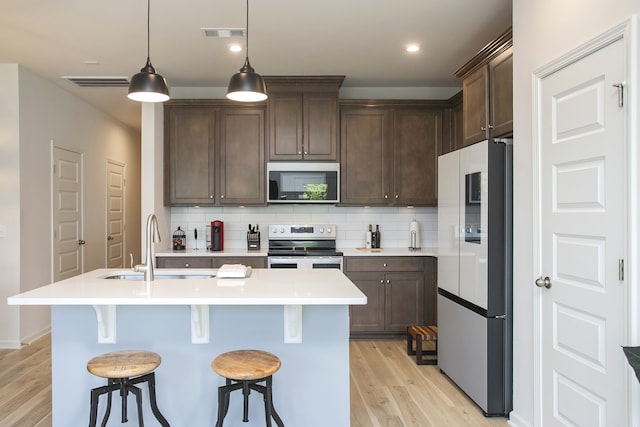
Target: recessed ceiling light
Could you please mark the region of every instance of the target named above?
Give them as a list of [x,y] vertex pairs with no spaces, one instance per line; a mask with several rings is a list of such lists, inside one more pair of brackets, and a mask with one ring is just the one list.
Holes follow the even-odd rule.
[[420,46],[421,45],[413,43],[415,44],[410,44],[406,46],[405,50],[408,52],[413,53],[417,52],[420,50]]
[[242,50],[242,45],[235,43],[231,44],[229,44],[229,47],[228,47],[231,52],[241,52]]

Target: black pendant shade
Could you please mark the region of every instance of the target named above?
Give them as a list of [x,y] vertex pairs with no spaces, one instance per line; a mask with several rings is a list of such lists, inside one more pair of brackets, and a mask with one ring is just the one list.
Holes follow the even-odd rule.
[[249,48],[248,34],[249,30],[249,1],[247,0],[246,13],[246,56],[244,65],[238,72],[232,76],[229,83],[226,97],[232,100],[242,102],[257,102],[267,99],[266,88],[263,78],[256,72],[250,64],[248,52]]
[[164,77],[157,73],[150,60],[150,0],[148,0],[147,27],[147,58],[146,65],[136,74],[132,76],[129,87],[128,94],[128,98],[140,102],[163,102],[170,99],[168,88]]
[[146,64],[137,74],[133,75],[129,86],[128,97],[133,100],[141,102],[163,102],[170,99],[167,85],[164,77],[156,73],[154,68],[151,63],[148,57]]
[[244,102],[255,102],[267,99],[266,88],[263,78],[258,74],[254,70],[251,66],[247,57],[243,66],[238,73],[234,74],[231,78],[228,87],[227,98],[235,101]]

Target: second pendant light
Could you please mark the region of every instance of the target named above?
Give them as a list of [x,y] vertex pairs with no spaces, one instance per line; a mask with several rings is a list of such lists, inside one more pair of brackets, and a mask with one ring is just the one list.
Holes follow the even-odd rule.
[[234,74],[230,80],[226,97],[231,100],[243,102],[257,102],[267,99],[266,88],[263,78],[255,72],[249,61],[249,40],[248,36],[249,32],[249,1],[247,0],[246,13],[246,45],[245,49],[246,53],[245,63],[238,73]]

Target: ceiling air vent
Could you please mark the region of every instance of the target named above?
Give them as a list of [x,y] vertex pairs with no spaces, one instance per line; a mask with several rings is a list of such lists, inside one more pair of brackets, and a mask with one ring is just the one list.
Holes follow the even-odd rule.
[[240,37],[244,37],[245,33],[244,28],[200,28],[206,38],[223,38]]
[[76,85],[82,87],[129,87],[129,82],[128,77],[115,76],[62,76],[62,78],[67,80]]

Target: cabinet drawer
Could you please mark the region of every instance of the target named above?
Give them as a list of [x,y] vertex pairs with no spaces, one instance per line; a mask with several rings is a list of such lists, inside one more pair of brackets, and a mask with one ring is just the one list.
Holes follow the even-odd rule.
[[382,272],[387,271],[424,271],[424,257],[346,257],[345,260],[346,272],[361,271],[378,271]]
[[160,268],[213,268],[212,262],[212,258],[186,257],[158,257],[157,260],[157,266]]

